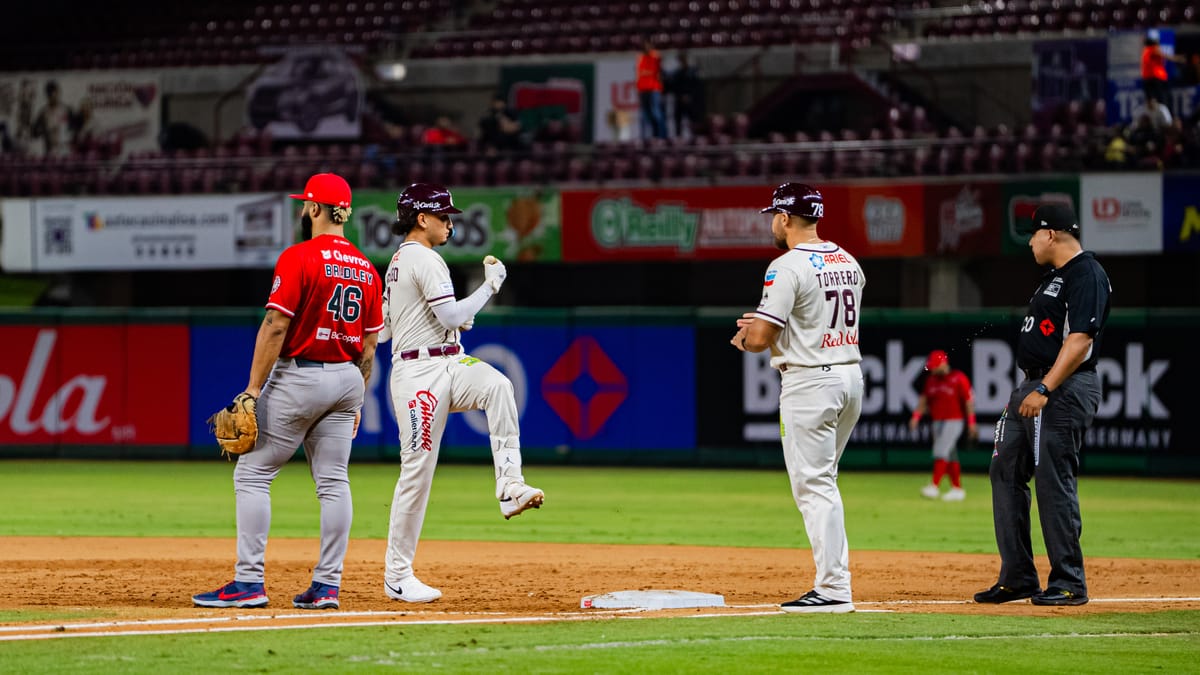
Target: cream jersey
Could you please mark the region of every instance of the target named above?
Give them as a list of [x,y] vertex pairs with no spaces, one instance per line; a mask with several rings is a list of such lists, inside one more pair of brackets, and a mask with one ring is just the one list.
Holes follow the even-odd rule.
[[771,350],[771,366],[809,367],[861,362],[858,333],[862,291],[866,281],[863,272],[855,257],[831,242],[799,245],[772,261],[765,276],[762,296],[755,315],[783,329]]
[[384,296],[385,320],[391,336],[392,354],[422,347],[459,343],[459,331],[445,329],[435,315],[432,308],[440,304],[455,301],[455,291],[447,264],[437,252],[417,242],[406,242],[401,244],[391,260],[386,274]]

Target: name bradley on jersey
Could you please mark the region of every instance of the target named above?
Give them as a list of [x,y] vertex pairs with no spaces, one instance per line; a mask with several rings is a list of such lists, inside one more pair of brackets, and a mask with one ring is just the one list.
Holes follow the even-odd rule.
[[324,266],[324,272],[327,277],[357,281],[366,283],[368,285],[373,285],[374,274],[369,271],[327,263]]

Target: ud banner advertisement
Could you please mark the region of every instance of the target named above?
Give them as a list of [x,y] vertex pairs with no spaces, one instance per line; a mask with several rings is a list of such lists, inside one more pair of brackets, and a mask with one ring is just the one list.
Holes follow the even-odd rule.
[[1176,253],[1200,253],[1200,175],[1169,175],[1163,177],[1163,231],[1162,238],[1164,251]]
[[1082,240],[1087,249],[1100,253],[1134,254],[1141,253],[1157,253],[1163,250],[1163,231],[1162,216],[1163,182],[1160,173],[1082,174],[1080,181],[1081,210],[1079,214]]
[[661,189],[620,189],[564,191],[561,196],[563,221],[571,224],[563,231],[563,259],[572,262],[600,262],[662,260],[767,259],[777,255],[770,229],[771,215],[759,213],[762,208],[770,205],[773,186],[721,187]]
[[[519,262],[555,262],[561,260],[561,229],[559,217],[559,195],[557,190],[515,186],[502,188],[466,188],[453,190],[454,204],[464,212],[453,216],[454,230],[452,239],[438,250],[448,263],[477,262],[490,253],[508,264]],[[381,268],[385,268],[402,240],[390,231],[395,218],[398,193],[366,190],[354,194],[354,212],[346,228],[346,236]]]
[[1000,184],[992,182],[973,183],[933,183],[924,186],[925,218],[925,252],[943,255],[993,255],[999,253],[1003,209],[1001,205]]
[[46,271],[186,269],[245,267],[271,268],[279,254],[290,241],[290,228],[285,221],[284,197],[277,194],[242,194],[238,195],[128,198],[72,198],[4,200],[6,250],[10,240],[7,230],[26,226],[33,236],[25,241],[26,251],[4,251],[4,262],[9,271]]
[[361,131],[360,117],[365,90],[357,64],[341,49],[330,47],[287,48],[279,60],[265,69],[248,87],[246,93],[246,120],[256,130],[269,132],[273,139],[312,139],[357,138]]
[[[907,423],[916,404],[928,354],[933,348],[947,351],[952,368],[964,371],[972,381],[980,429],[979,438],[966,441],[964,449],[990,449],[991,429],[1003,411],[1015,386],[1024,378],[1016,366],[1015,347],[1020,318],[1019,314],[896,318],[881,319],[868,313],[863,316],[862,367],[866,384],[862,416],[850,440],[851,447],[924,448],[930,445],[927,423],[912,432]],[[1103,397],[1084,444],[1084,457],[1109,454],[1132,455],[1163,466],[1195,451],[1200,435],[1189,420],[1191,382],[1200,377],[1200,362],[1179,356],[1190,353],[1189,340],[1197,322],[1194,316],[1115,314],[1102,335],[1098,367]],[[778,413],[779,377],[764,354],[744,354],[728,346],[728,325],[699,328],[697,357],[706,366],[698,371],[698,432],[701,445],[753,446],[779,442]]]
[[131,71],[77,71],[57,73],[34,73],[0,77],[0,127],[6,128],[17,155],[66,157],[74,153],[85,154],[94,144],[115,142],[123,153],[158,150],[162,98],[158,73]]
[[187,442],[189,333],[184,325],[47,325],[4,325],[2,330],[5,349],[0,352],[0,445],[19,446],[67,445],[88,446],[184,446]]

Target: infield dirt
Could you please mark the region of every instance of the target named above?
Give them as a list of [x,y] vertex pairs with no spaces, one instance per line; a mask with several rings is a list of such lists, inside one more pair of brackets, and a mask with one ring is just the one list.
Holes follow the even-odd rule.
[[[417,555],[417,576],[445,592],[442,600],[422,606],[391,601],[382,592],[384,541],[353,540],[347,556],[341,594],[343,612],[409,612],[415,618],[485,614],[518,617],[578,614],[582,596],[621,590],[677,589],[722,594],[729,606],[767,605],[796,597],[812,587],[813,567],[809,549],[425,541]],[[10,592],[0,595],[0,610],[30,610],[53,614],[97,611],[90,619],[125,620],[197,619],[243,614],[296,613],[290,599],[308,586],[318,542],[305,539],[274,539],[268,544],[266,588],[272,604],[258,610],[218,610],[193,607],[189,596],[219,587],[232,578],[234,543],[231,539],[0,537],[0,560]],[[907,612],[992,613],[1018,615],[1200,609],[1200,561],[1088,558],[1087,567],[1092,604],[1080,607],[1046,608],[1024,602],[980,606],[969,601],[973,593],[993,584],[1000,561],[992,555],[850,551],[855,601],[861,606]]]

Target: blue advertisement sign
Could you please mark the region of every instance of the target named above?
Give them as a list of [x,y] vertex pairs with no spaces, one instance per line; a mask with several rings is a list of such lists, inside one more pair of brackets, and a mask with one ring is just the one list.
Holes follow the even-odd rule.
[[[695,336],[691,326],[577,326],[560,324],[540,326],[481,326],[463,335],[468,354],[492,365],[512,380],[519,414],[523,446],[577,450],[601,449],[692,450],[696,444]],[[242,389],[248,374],[257,326],[192,326],[191,405],[190,441],[193,446],[215,446],[204,419]],[[354,446],[354,457],[376,458],[395,453],[399,434],[389,393],[390,342],[379,348],[363,408],[363,417]],[[451,414],[442,446],[489,446],[486,418],[481,410]]]
[[1167,252],[1200,252],[1200,175],[1164,175],[1163,180],[1163,249]]

